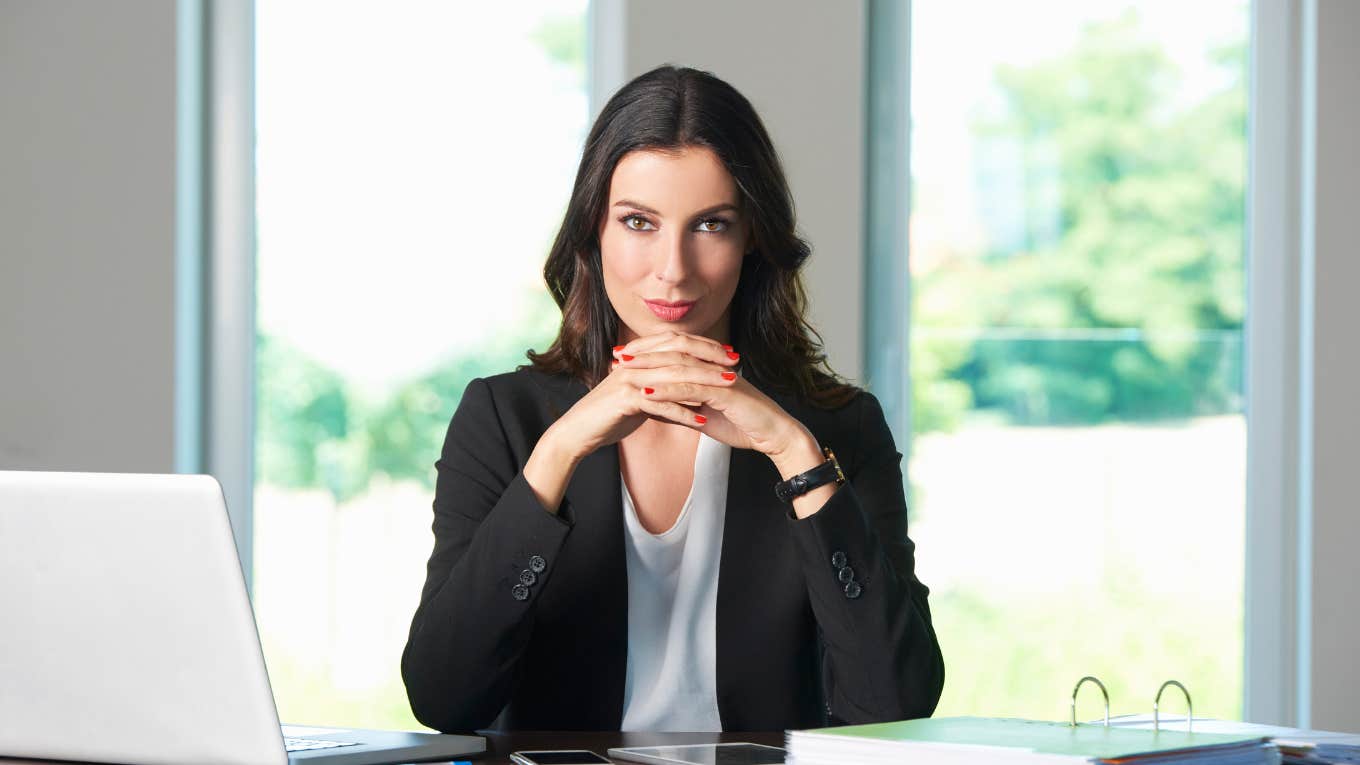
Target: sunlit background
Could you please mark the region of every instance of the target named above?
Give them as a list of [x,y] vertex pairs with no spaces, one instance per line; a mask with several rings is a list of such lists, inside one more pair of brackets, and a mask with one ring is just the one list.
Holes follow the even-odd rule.
[[[1060,685],[1097,673],[1127,711],[1145,711],[1159,682],[1174,676],[1196,691],[1196,712],[1233,719],[1241,715],[1242,587],[1246,424],[1242,400],[1242,358],[1247,1],[1007,3],[915,0],[912,30],[912,200],[910,239],[912,434],[899,433],[911,489],[911,530],[949,671],[939,712],[1062,718]],[[469,378],[509,370],[552,338],[558,315],[542,284],[541,267],[567,199],[587,124],[585,3],[297,2],[257,4],[258,388],[254,603],[281,717],[289,722],[415,729],[397,667],[430,553],[434,463],[458,396]]]
[[555,334],[556,309],[542,284],[541,266],[567,201],[586,128],[584,2],[459,3],[295,1],[257,4],[258,389],[254,604],[280,717],[291,722],[420,729],[410,712],[399,674],[399,658],[418,599],[432,542],[433,469],[449,420],[467,379],[510,369]]
[[[981,714],[1063,720],[1068,689],[1081,676],[1094,673],[1108,685],[1117,713],[1149,712],[1161,681],[1177,678],[1191,689],[1197,713],[1237,720],[1241,717],[1246,430],[1243,402],[1244,237],[1248,3],[1243,0],[1193,2],[914,0],[912,27],[912,213],[910,219],[912,429],[909,459],[911,530],[946,660],[947,678],[938,714]],[[1102,714],[1098,695],[1082,706],[1086,719]]]

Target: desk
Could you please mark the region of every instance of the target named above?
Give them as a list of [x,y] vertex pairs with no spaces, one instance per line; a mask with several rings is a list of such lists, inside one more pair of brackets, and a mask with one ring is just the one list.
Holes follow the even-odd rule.
[[[637,733],[568,731],[564,732],[529,731],[510,732],[478,731],[477,735],[485,736],[487,744],[487,753],[470,758],[476,765],[512,765],[508,755],[514,751],[544,749],[587,749],[606,756],[608,748],[623,746],[647,746],[700,743],[747,742],[783,747],[784,732],[738,733]],[[59,762],[51,760],[24,760],[0,757],[0,765],[63,765]]]

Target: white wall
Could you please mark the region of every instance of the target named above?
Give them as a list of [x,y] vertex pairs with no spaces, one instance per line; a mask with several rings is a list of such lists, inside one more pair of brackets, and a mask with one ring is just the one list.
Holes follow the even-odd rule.
[[1312,727],[1360,731],[1360,495],[1355,488],[1360,450],[1360,302],[1355,295],[1360,286],[1360,4],[1352,0],[1318,0],[1312,29],[1316,36],[1314,121],[1315,161],[1305,176],[1313,202],[1312,231],[1312,331],[1311,475],[1303,475],[1311,496],[1311,521],[1302,528],[1311,549],[1310,581],[1304,582],[1312,601],[1303,613],[1312,631],[1307,666],[1307,704]]
[[592,116],[623,83],[656,66],[667,63],[707,70],[730,83],[751,101],[771,135],[793,191],[799,227],[814,249],[804,271],[809,294],[811,323],[821,333],[832,369],[853,380],[863,380],[861,309],[863,275],[865,10],[864,2],[789,3],[778,0],[688,0],[684,2],[597,0],[594,10]]
[[114,4],[69,0],[0,0],[0,468],[118,471],[170,471],[174,468],[175,71],[175,4],[173,0],[125,0]]
[[1249,452],[1246,570],[1245,719],[1257,722],[1360,731],[1360,586],[1360,515],[1357,511],[1354,462],[1360,418],[1353,396],[1360,384],[1354,329],[1360,326],[1360,303],[1353,294],[1360,281],[1356,198],[1360,198],[1360,154],[1354,137],[1360,133],[1360,4],[1349,0],[1254,0],[1251,139],[1252,166],[1249,249],[1248,374]]

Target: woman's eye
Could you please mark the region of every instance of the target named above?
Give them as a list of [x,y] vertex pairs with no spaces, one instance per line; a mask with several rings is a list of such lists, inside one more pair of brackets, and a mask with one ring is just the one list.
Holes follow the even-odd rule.
[[[625,226],[631,230],[638,231],[654,230],[654,226],[645,218],[636,214],[631,214],[620,219]],[[697,225],[699,231],[706,233],[720,233],[726,230],[729,222],[721,218],[711,218],[700,221]]]

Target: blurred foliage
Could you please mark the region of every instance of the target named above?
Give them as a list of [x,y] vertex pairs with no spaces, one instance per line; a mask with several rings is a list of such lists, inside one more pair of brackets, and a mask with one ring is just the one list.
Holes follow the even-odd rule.
[[[1245,42],[1214,53],[1224,75],[1221,90],[1189,106],[1174,103],[1178,74],[1157,45],[1143,40],[1135,15],[1088,27],[1072,50],[1025,68],[1000,66],[995,73],[1000,103],[975,126],[974,141],[1019,149],[1023,188],[1019,242],[995,242],[975,255],[953,255],[914,279],[912,349],[914,432],[951,430],[965,417],[994,416],[1018,424],[1069,424],[1221,413],[1240,410],[1245,158]],[[543,294],[543,310],[528,311],[527,323],[394,389],[384,401],[359,401],[340,376],[274,337],[259,337],[259,473],[261,480],[284,487],[325,487],[340,501],[363,491],[374,472],[433,484],[433,469],[456,398],[471,378],[509,370],[524,361],[524,348],[545,346],[555,331],[558,310]],[[535,34],[549,54],[570,66],[584,61],[576,45],[578,18],[563,18],[543,23]],[[1097,333],[1082,340],[1063,336],[1073,329]]]
[[586,68],[586,35],[584,31],[585,17],[581,14],[549,17],[540,23],[531,34],[532,40],[537,43],[550,59],[576,74],[579,82],[584,83]]
[[282,340],[261,334],[257,338],[257,478],[267,483],[292,488],[319,486],[326,469],[320,446],[346,438],[351,428],[353,408],[345,381],[339,374],[306,356]]
[[473,350],[453,357],[427,373],[393,387],[381,401],[366,401],[337,373],[278,338],[263,334],[257,337],[257,474],[259,481],[286,488],[326,488],[339,503],[365,492],[376,473],[395,479],[415,479],[432,490],[435,476],[433,464],[440,454],[449,422],[465,387],[472,379],[507,372],[528,361],[524,354],[530,348],[545,349],[555,335],[559,314],[545,290],[534,294],[522,324],[504,331]]
[[[1182,681],[1194,694],[1195,714],[1235,721],[1242,715],[1242,600],[1187,590],[1172,599],[1144,587],[1135,572],[1112,564],[1096,581],[1074,580],[1069,591],[1010,597],[1002,601],[985,593],[963,590],[930,593],[932,619],[946,662],[946,681],[936,716],[979,714],[1053,720],[1068,719],[1071,688],[1078,678],[1091,674],[1106,683],[1112,702],[1111,715],[1148,713],[1158,685],[1168,677]],[[1104,712],[1097,693],[1083,697],[1078,712],[1080,720],[1097,719]],[[1176,699],[1171,714],[1183,714]]]
[[1178,417],[1240,411],[1244,279],[1246,42],[1213,52],[1212,62],[1223,75],[1219,90],[1189,105],[1175,102],[1179,75],[1158,45],[1143,38],[1136,15],[1088,26],[1072,49],[1033,66],[996,68],[999,103],[975,124],[973,138],[981,156],[1010,151],[1022,192],[1006,201],[1023,223],[1012,237],[995,236],[982,253],[952,255],[914,280],[915,329],[911,349],[916,433],[951,429],[973,408],[1017,424],[1065,424]]

